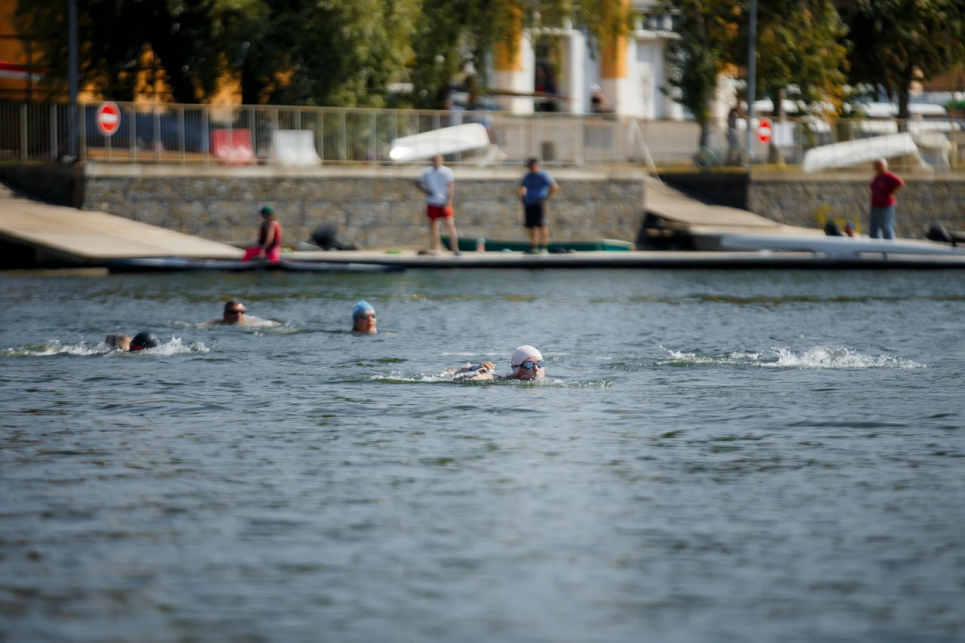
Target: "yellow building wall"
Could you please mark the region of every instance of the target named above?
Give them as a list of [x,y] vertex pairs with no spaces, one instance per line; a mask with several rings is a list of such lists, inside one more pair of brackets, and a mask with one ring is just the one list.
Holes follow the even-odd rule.
[[[8,63],[26,67],[29,61],[13,21],[16,9],[17,0],[0,0],[0,62]],[[26,77],[11,77],[11,72],[0,70],[0,99],[13,100],[23,100],[27,98],[31,88]],[[35,79],[32,83],[34,89],[36,89],[37,82]]]
[[[601,42],[600,55],[600,65],[601,79],[622,79],[627,77],[627,37],[621,33],[621,35],[607,37]],[[630,10],[630,0],[602,0],[609,13],[613,15],[612,19],[622,21]]]

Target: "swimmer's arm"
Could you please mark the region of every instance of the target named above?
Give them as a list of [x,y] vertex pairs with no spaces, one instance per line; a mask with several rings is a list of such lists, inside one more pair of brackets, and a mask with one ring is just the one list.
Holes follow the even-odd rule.
[[494,371],[495,365],[491,362],[484,362],[482,363],[463,366],[455,371],[455,374],[474,372]]
[[110,333],[105,338],[105,344],[124,351],[130,351],[130,344],[133,338],[132,337],[117,333]]
[[471,377],[464,378],[473,381],[491,380],[495,378],[495,365],[491,362],[484,362],[479,364],[467,365],[457,370],[454,374],[471,374]]

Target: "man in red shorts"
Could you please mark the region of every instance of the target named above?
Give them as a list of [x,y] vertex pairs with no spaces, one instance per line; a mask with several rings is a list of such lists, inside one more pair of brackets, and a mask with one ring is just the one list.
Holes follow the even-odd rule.
[[430,223],[430,242],[432,253],[437,256],[441,250],[441,244],[439,228],[439,219],[444,220],[448,229],[451,249],[454,255],[460,255],[456,230],[454,222],[453,200],[454,192],[454,177],[452,171],[447,167],[443,165],[443,158],[440,154],[433,157],[433,166],[425,169],[415,183],[418,188],[426,195],[426,213]]

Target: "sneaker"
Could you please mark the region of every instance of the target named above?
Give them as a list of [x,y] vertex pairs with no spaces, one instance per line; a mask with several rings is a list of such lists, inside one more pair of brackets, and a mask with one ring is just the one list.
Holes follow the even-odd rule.
[[534,247],[532,247],[525,251],[525,255],[526,254],[534,255],[539,253],[538,249]]
[[462,252],[458,249],[457,249],[453,251],[453,255],[456,256],[461,256]]
[[539,253],[542,254],[548,254],[548,252],[549,252],[547,247],[543,247],[539,248]]

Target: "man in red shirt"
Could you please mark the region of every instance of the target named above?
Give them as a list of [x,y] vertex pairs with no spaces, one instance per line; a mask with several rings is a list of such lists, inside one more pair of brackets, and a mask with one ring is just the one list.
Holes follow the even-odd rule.
[[895,239],[895,206],[896,202],[895,193],[904,186],[904,181],[896,175],[887,169],[887,162],[884,158],[875,160],[873,164],[875,175],[870,184],[871,194],[869,237],[874,238]]
[[263,258],[272,263],[280,262],[282,228],[274,213],[272,206],[266,205],[261,208],[260,213],[263,219],[259,229],[259,236],[258,245],[247,249],[242,261],[248,261],[258,258]]

